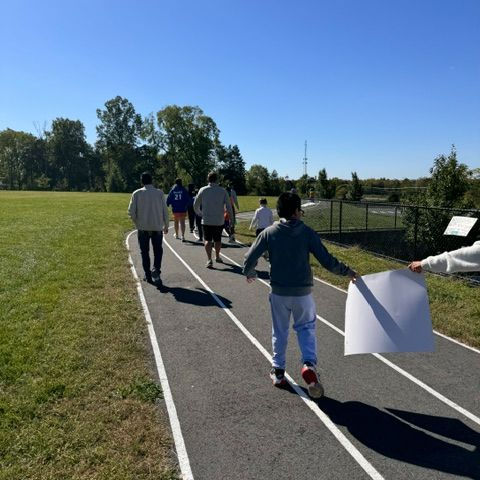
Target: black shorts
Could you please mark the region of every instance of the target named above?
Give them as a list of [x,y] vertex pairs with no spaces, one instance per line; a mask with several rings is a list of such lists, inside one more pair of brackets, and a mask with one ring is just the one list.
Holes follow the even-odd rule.
[[222,225],[219,226],[215,225],[207,225],[203,224],[204,239],[207,241],[220,242],[221,242],[222,233],[224,226]]

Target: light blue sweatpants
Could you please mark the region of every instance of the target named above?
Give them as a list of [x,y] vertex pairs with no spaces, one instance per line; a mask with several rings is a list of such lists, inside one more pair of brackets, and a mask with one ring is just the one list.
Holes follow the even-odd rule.
[[299,345],[302,355],[302,363],[309,361],[315,366],[317,363],[317,355],[316,334],[315,330],[316,324],[316,308],[312,294],[304,296],[282,296],[270,293],[270,302],[272,318],[272,342],[273,354],[272,367],[285,369],[286,361],[286,350],[288,342],[289,329],[290,325],[290,318],[293,314],[293,329],[296,331]]

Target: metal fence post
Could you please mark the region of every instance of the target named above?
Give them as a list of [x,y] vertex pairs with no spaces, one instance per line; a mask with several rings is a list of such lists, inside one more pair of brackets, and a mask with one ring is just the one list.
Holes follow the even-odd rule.
[[414,231],[414,246],[413,259],[416,259],[417,257],[417,245],[418,229],[419,209],[419,208],[417,205],[415,208],[415,212]]
[[341,241],[342,227],[342,217],[343,207],[343,203],[344,202],[340,201],[339,206],[339,242]]
[[366,205],[365,212],[365,230],[368,231],[368,203],[364,204]]
[[332,200],[330,200],[330,232],[334,231],[333,230],[333,209],[334,201]]

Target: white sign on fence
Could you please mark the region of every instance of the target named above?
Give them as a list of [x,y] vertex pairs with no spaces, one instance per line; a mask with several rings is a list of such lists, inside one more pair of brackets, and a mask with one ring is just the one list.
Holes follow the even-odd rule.
[[476,222],[478,218],[465,217],[457,216],[453,216],[451,220],[444,233],[444,235],[450,235],[463,236],[463,237],[467,236],[473,226]]

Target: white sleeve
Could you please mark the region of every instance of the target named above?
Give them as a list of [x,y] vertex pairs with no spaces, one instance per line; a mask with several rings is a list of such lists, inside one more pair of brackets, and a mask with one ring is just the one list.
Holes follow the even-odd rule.
[[422,267],[435,272],[451,273],[456,272],[476,271],[480,269],[480,240],[471,246],[433,256],[428,257],[422,261]]

